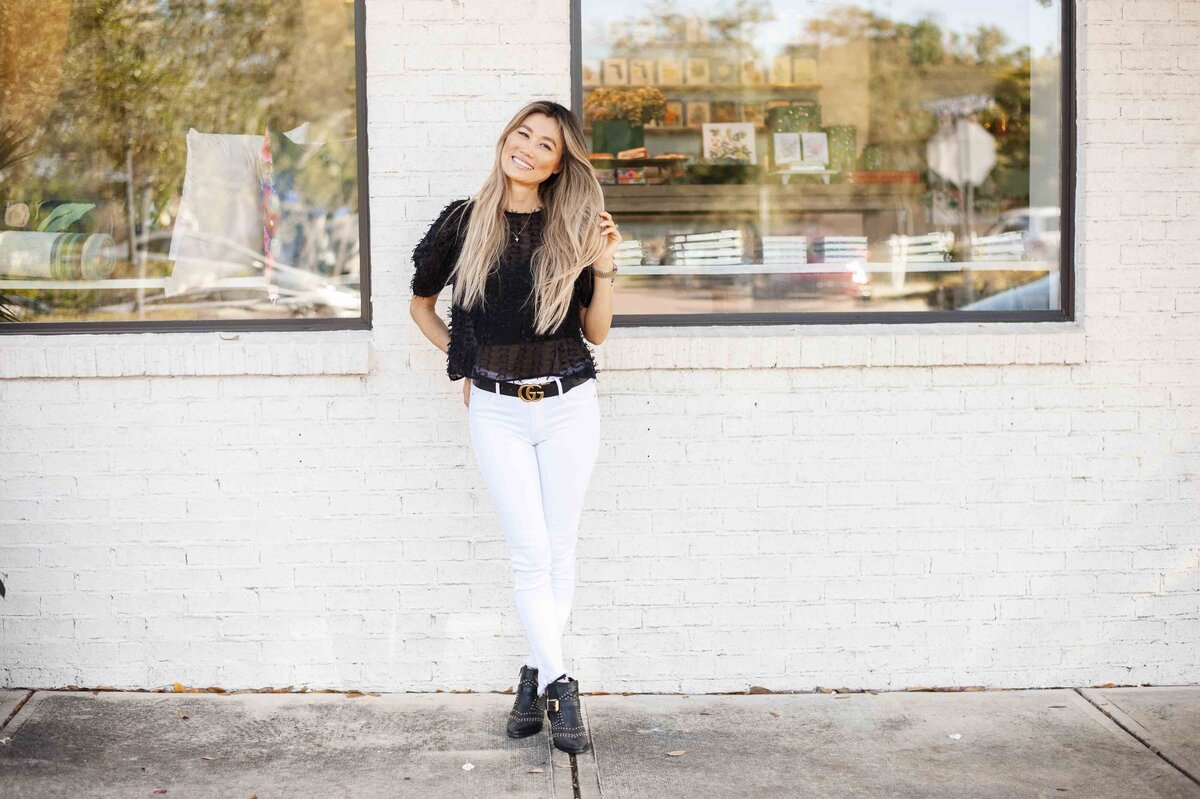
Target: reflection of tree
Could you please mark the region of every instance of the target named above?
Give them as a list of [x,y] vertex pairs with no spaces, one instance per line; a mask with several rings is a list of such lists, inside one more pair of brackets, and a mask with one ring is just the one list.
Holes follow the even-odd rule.
[[[26,136],[32,157],[6,173],[0,187],[0,201],[23,201],[42,215],[56,202],[85,201],[97,207],[74,228],[110,232],[130,257],[118,261],[116,277],[165,275],[168,263],[152,261],[139,273],[131,241],[170,241],[170,235],[152,235],[173,222],[187,160],[186,131],[265,135],[268,126],[285,131],[308,121],[309,140],[325,144],[306,150],[305,164],[293,177],[304,206],[298,212],[310,227],[345,229],[344,217],[329,218],[337,208],[357,212],[354,2],[333,0],[0,0],[0,127],[7,123]],[[74,308],[85,314],[98,304],[134,296],[134,291],[18,291],[62,319]]]
[[[23,199],[95,198],[122,201],[125,188],[112,182],[124,180],[128,162],[132,162],[136,188],[162,200],[179,196],[186,159],[185,133],[190,126],[206,132],[264,133],[268,123],[283,130],[309,120],[331,120],[329,128],[312,130],[313,137],[354,137],[353,113],[331,118],[330,113],[354,106],[353,5],[335,0],[78,0],[71,5],[69,26],[63,26],[47,7],[63,4],[15,0],[35,21],[25,23],[26,32],[45,33],[4,54],[6,64],[19,63],[26,51],[63,41],[62,57],[40,95],[37,86],[16,88],[13,82],[25,78],[8,69],[0,74],[0,101],[15,92],[26,95],[20,124],[45,115],[45,123],[32,132],[39,176],[33,180],[26,164]],[[338,160],[309,196],[339,205],[348,201],[346,186],[354,187],[354,147],[342,148]]]
[[[761,25],[776,20],[771,0],[735,0],[730,8],[715,7],[707,9],[703,17],[714,37],[713,42],[722,46],[722,53],[750,55],[757,55],[757,38]],[[665,32],[665,42],[658,42],[656,48],[647,48],[646,44],[635,42],[631,32],[612,44],[611,52],[613,56],[635,57],[651,49],[656,53],[666,45],[686,45],[688,19],[696,16],[695,12],[679,10],[676,0],[660,0],[643,18],[655,21],[656,26]]]
[[823,45],[860,41],[868,41],[870,68],[870,142],[881,147],[885,168],[924,170],[925,144],[935,131],[938,122],[920,106],[923,101],[961,94],[984,93],[996,97],[997,108],[980,116],[980,123],[998,139],[998,165],[978,198],[1004,199],[1020,205],[1028,202],[1028,176],[1030,99],[1030,64],[1028,47],[1014,47],[1003,30],[986,25],[964,35],[946,32],[931,18],[902,23],[855,6],[845,5],[830,10],[823,18],[811,20],[808,29]]

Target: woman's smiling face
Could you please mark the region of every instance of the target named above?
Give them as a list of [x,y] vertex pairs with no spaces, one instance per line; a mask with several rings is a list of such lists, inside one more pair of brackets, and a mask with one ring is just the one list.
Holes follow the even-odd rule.
[[539,184],[552,174],[558,171],[562,156],[563,138],[555,119],[535,111],[526,117],[506,138],[503,149],[502,170],[511,180],[535,185]]

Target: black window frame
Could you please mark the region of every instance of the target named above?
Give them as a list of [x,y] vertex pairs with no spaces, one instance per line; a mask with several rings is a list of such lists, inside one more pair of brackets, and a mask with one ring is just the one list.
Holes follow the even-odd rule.
[[355,88],[357,139],[356,143],[359,232],[360,314],[356,317],[332,317],[288,319],[207,320],[135,320],[80,322],[30,322],[0,323],[0,335],[207,332],[354,330],[368,330],[372,328],[370,265],[368,155],[366,85],[367,74],[365,21],[367,0],[354,0]]
[[[942,311],[808,312],[651,314],[614,314],[612,327],[689,327],[693,326],[910,324],[1004,322],[1075,322],[1075,216],[1077,113],[1076,90],[1076,13],[1074,0],[1061,0],[1062,73],[1060,79],[1062,102],[1060,140],[1060,186],[1061,228],[1059,269],[1061,309],[1041,311]],[[571,52],[571,109],[582,120],[583,104],[582,69],[582,0],[570,0]]]

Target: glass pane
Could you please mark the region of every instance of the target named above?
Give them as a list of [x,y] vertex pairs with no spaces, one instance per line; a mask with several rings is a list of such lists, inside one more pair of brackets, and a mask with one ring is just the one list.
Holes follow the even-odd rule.
[[969,0],[865,0],[854,4],[813,0],[763,0],[715,5],[699,0],[582,0],[583,119],[591,142],[593,164],[623,235],[616,314],[1059,309],[1059,231],[1061,96],[1061,8],[1058,0],[1017,0],[1008,4]]
[[0,209],[0,304],[22,322],[360,317],[354,3],[343,0],[275,1],[4,0],[0,7]]

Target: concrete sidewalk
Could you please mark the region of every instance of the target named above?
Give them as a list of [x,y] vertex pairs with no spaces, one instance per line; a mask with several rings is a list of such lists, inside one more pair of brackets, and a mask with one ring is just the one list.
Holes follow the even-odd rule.
[[359,696],[325,693],[185,693],[0,691],[0,791],[4,799],[59,797],[423,797],[592,797],[673,799],[677,797],[923,797],[1085,797],[1099,799],[1200,797],[1200,686],[1108,689],[811,694],[583,696],[583,704],[594,747],[574,759],[550,747],[547,732],[514,742],[503,733],[511,694],[391,694]]

